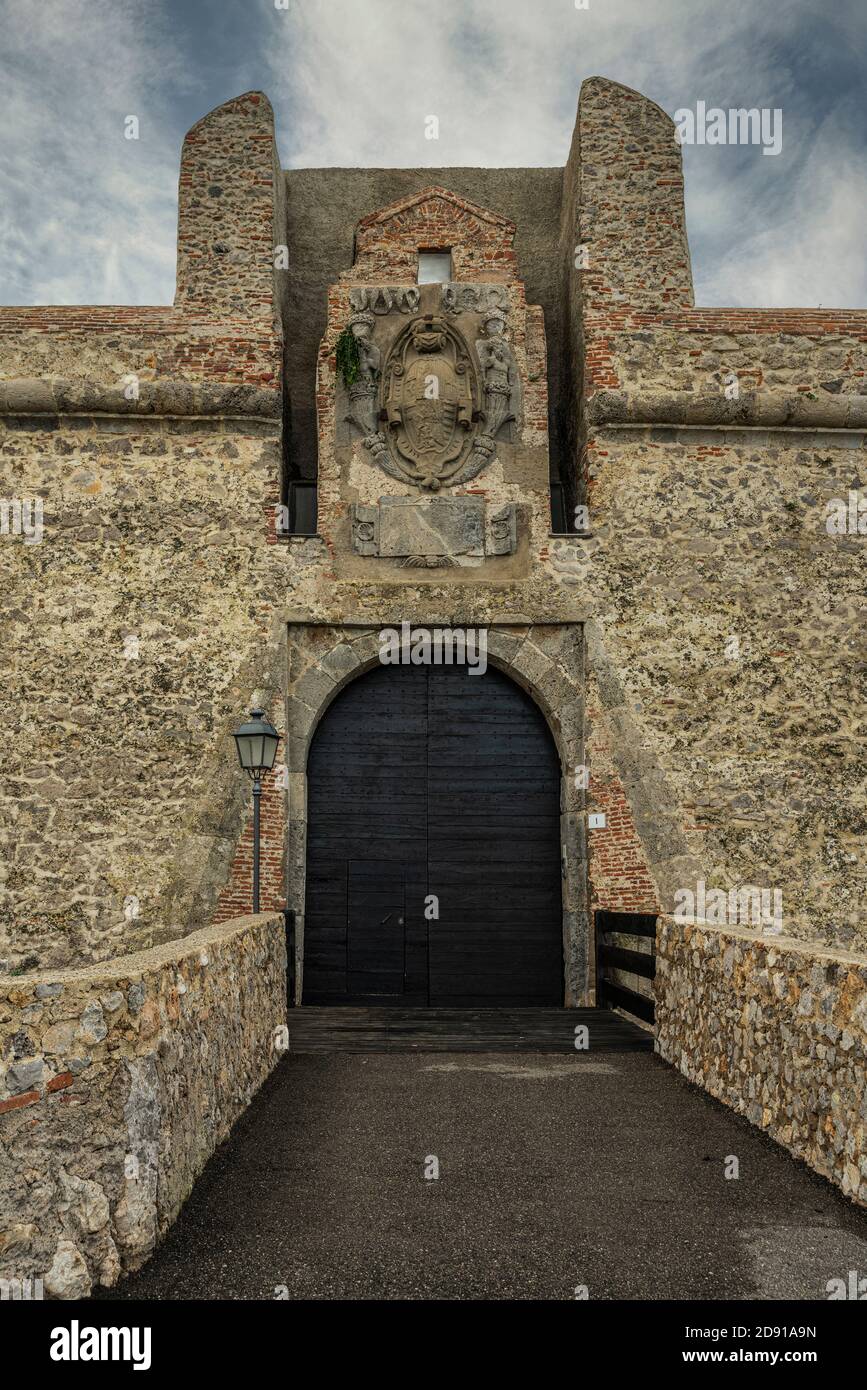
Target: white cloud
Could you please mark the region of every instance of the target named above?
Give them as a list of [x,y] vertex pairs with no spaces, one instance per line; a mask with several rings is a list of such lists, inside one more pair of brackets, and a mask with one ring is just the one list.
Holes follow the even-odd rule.
[[[699,303],[842,306],[867,302],[857,216],[864,206],[864,176],[852,145],[855,130],[813,128],[814,109],[786,60],[785,43],[796,53],[799,29],[817,19],[810,4],[797,0],[757,15],[736,4],[591,0],[589,10],[579,11],[567,0],[474,0],[442,0],[433,8],[424,0],[329,0],[280,16],[269,37],[269,88],[285,121],[284,156],[291,167],[344,166],[557,165],[566,159],[581,79],[597,72],[637,88],[671,112],[704,98],[709,104],[779,106],[784,110],[785,147],[774,173],[759,149],[687,151],[687,212]],[[832,60],[836,43],[858,31],[857,7],[844,2],[816,41],[824,63]],[[439,116],[440,139],[425,139],[425,116]]]
[[867,265],[864,260],[864,216],[867,205],[867,166],[854,141],[857,128],[841,107],[814,129],[805,120],[794,122],[788,138],[784,129],[784,150],[791,158],[777,178],[764,167],[772,161],[756,151],[739,176],[724,183],[713,178],[717,162],[729,152],[719,149],[703,151],[703,171],[687,184],[691,225],[718,229],[705,237],[705,250],[696,279],[696,301],[719,304],[834,308],[867,305]]
[[[171,0],[1,0],[6,76],[0,96],[0,302],[169,302],[173,296],[180,102],[191,89],[203,93],[199,114],[256,84],[275,104],[282,157],[290,167],[562,165],[567,155],[581,79],[598,72],[643,92],[671,112],[702,99],[723,106],[783,106],[785,152],[775,161],[755,151],[687,150],[687,211],[694,271],[701,303],[864,305],[866,289],[860,223],[864,208],[863,133],[844,113],[834,89],[835,72],[866,31],[861,0],[840,0],[822,16],[808,0],[786,0],[766,9],[738,0],[589,0],[589,10],[576,10],[573,0],[332,0],[294,0],[289,10],[276,10],[270,0]],[[246,47],[227,54],[214,50],[214,17],[221,10],[243,18]],[[821,103],[803,84],[803,52],[825,82]],[[123,140],[123,116],[140,115],[141,140]],[[439,117],[439,140],[425,139],[425,117]],[[185,49],[178,12],[189,22]]]
[[[178,150],[166,131],[164,87],[181,79],[172,48],[152,10],[131,0],[8,0],[3,13],[4,80],[0,94],[0,180],[3,214],[0,218],[0,303],[166,302],[173,290]],[[124,118],[132,113],[140,118],[140,140],[124,139]]]

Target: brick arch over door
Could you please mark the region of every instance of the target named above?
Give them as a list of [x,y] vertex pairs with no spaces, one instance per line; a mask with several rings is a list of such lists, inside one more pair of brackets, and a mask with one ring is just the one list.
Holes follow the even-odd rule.
[[[584,669],[582,627],[578,624],[521,625],[495,624],[487,626],[489,666],[505,673],[529,695],[543,717],[560,758],[559,845],[561,872],[561,954],[564,980],[563,1001],[572,1006],[592,1000],[587,899],[587,873],[582,793],[575,788],[574,770],[582,761],[582,692]],[[288,904],[296,912],[296,1003],[303,996],[308,819],[308,755],[316,729],[342,690],[379,664],[379,626],[289,623],[288,678],[286,715],[289,786]]]
[[376,667],[344,687],[327,710],[312,739],[307,770],[307,855],[303,1002],[316,1004],[477,1007],[560,1006],[564,998],[560,850],[560,768],[557,750],[541,710],[517,684],[495,668],[471,674],[466,666],[401,665]]

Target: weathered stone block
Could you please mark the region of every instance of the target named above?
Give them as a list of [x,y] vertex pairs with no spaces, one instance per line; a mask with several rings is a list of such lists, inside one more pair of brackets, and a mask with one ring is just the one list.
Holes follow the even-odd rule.
[[421,501],[403,498],[382,498],[380,504],[380,553],[384,556],[399,558],[422,556],[450,557],[463,556],[482,556],[484,552],[484,502],[479,498],[439,498]]
[[506,555],[513,554],[517,547],[517,510],[514,504],[506,504],[489,514],[486,533],[486,552],[492,555]]

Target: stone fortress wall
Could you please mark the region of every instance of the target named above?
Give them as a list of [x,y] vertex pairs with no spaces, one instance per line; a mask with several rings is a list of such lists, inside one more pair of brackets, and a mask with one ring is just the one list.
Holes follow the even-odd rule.
[[5,876],[0,897],[0,959],[6,972],[67,965],[109,957],[197,929],[210,921],[239,837],[245,792],[230,762],[229,729],[255,688],[283,688],[270,651],[269,609],[283,577],[270,538],[281,487],[282,331],[275,304],[272,256],[279,182],[270,105],[250,93],[198,122],[185,140],[181,163],[177,302],[173,308],[17,308],[0,310],[0,497],[44,499],[44,537],[40,545],[5,536],[0,549],[5,624],[2,824]]
[[[291,268],[315,190],[320,222],[336,189],[335,224],[344,230],[366,188],[425,187],[426,171],[368,172],[279,172],[269,104],[255,92],[216,109],[188,134],[181,163],[178,297],[174,308],[13,308],[0,311],[0,407],[2,496],[44,498],[46,540],[36,547],[10,537],[0,550],[8,612],[5,778],[6,875],[0,923],[0,958],[12,969],[95,958],[149,942],[150,922],[181,935],[211,919],[242,830],[242,807],[226,736],[239,708],[261,687],[280,716],[282,621],[294,612],[334,622],[366,597],[357,575],[329,584],[348,557],[314,539],[277,539],[273,511],[294,458],[282,439],[309,411],[296,363],[315,361],[322,320],[282,322],[284,306],[307,304],[317,263]],[[563,178],[557,251],[550,171],[488,171],[478,184],[502,218],[512,193],[521,212],[513,246],[526,257],[546,318],[552,454],[590,510],[591,539],[533,537],[532,565],[485,588],[496,616],[593,621],[619,675],[632,745],[642,747],[667,789],[648,793],[677,829],[670,859],[691,858],[707,882],[775,884],[785,891],[788,930],[804,939],[863,940],[854,846],[864,831],[858,730],[864,690],[856,616],[859,538],[826,535],[823,504],[857,483],[864,458],[864,313],[692,309],[679,156],[668,117],[642,96],[600,78],[584,84],[572,152]],[[616,769],[634,816],[640,795],[622,737],[599,797],[604,800]],[[287,410],[280,401],[285,341],[292,340]],[[274,270],[273,246],[288,247],[290,270]],[[424,612],[404,590],[397,616]],[[436,179],[472,188],[473,170]],[[418,590],[438,604],[441,574]],[[725,398],[727,374],[739,377],[739,400]],[[486,608],[475,592],[466,611],[479,622]],[[683,874],[656,885],[664,904]],[[600,862],[618,848],[597,831]],[[108,754],[98,710],[113,720]],[[740,657],[724,656],[729,638],[740,638]],[[586,247],[586,268],[574,268],[576,247]]]
[[[572,906],[590,947],[585,998],[592,999],[592,908],[672,912],[679,889],[752,885],[782,892],[784,933],[809,951],[849,951],[859,971],[867,943],[864,895],[864,644],[858,622],[864,538],[827,535],[824,504],[864,483],[867,312],[710,310],[693,307],[680,161],[670,118],[639,94],[599,77],[585,83],[566,170],[280,172],[268,100],[251,92],[215,110],[188,133],[182,157],[176,305],[152,308],[12,308],[0,310],[0,497],[44,500],[42,543],[2,536],[0,562],[5,622],[0,967],[6,992],[46,973],[153,949],[239,914],[249,883],[248,789],[237,774],[230,730],[256,695],[283,735],[285,767],[298,768],[297,719],[309,729],[342,683],[340,640],[317,656],[317,676],[296,697],[289,628],[377,628],[402,622],[505,626],[502,663],[549,709],[582,667],[584,707],[574,746],[592,769],[586,797],[564,765],[564,815],[577,863],[589,865],[587,900]],[[496,464],[461,487],[490,511],[515,507],[514,549],[446,568],[401,567],[355,548],[352,507],[372,507],[391,490],[384,473],[377,491],[359,432],[323,427],[339,398],[333,350],[360,288],[414,284],[406,263],[409,210],[440,223],[439,235],[485,253],[456,264],[457,283],[501,286],[523,394],[517,433],[501,439]],[[304,809],[290,785],[266,785],[264,907],[287,900],[286,837]],[[322,499],[320,535],[281,537],[276,520],[288,477],[309,477],[318,437]],[[549,465],[589,514],[589,534],[550,536],[545,483]],[[20,1056],[3,1026],[0,1105],[24,1093]],[[687,1013],[688,969],[665,972],[666,1010]],[[586,811],[606,810],[606,829],[586,831]],[[499,232],[488,245],[476,233],[485,213]]]
[[552,563],[591,603],[631,708],[666,777],[701,878],[724,889],[750,884],[782,890],[785,932],[795,937],[864,950],[867,942],[865,907],[865,764],[861,739],[865,707],[865,646],[857,615],[864,590],[862,537],[828,535],[826,504],[864,483],[867,460],[867,313],[862,311],[693,309],[684,224],[680,159],[667,116],[637,93],[596,80],[583,87],[570,178],[575,244],[586,246],[588,267],[577,272],[576,350],[584,349],[584,407],[579,426],[579,488],[589,507],[592,536],[576,556],[562,544]]

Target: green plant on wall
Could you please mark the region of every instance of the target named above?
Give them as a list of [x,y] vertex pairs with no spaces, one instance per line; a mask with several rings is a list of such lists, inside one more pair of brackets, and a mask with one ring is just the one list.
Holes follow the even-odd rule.
[[336,345],[336,362],[337,370],[346,386],[351,386],[357,379],[360,369],[360,357],[357,339],[350,328],[346,328],[341,332]]

